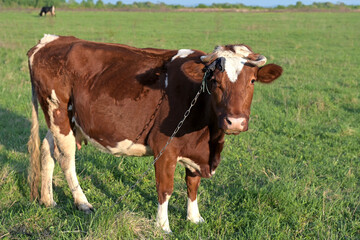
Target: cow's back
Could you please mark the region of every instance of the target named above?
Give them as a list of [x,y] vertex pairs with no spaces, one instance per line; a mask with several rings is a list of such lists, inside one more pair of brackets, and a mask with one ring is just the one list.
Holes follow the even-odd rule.
[[[132,141],[137,138],[153,114],[156,107],[163,96],[160,79],[165,75],[165,65],[177,51],[152,49],[140,49],[118,44],[109,44],[90,42],[71,37],[54,37],[48,41],[42,41],[28,52],[31,72],[33,82],[38,92],[39,100],[44,112],[47,112],[47,100],[54,90],[60,102],[67,105],[69,112],[69,121],[78,134],[82,134],[86,138],[105,150],[115,154],[121,154],[122,143]],[[136,143],[145,144],[145,138],[150,128],[145,130]],[[50,117],[46,115],[49,126]]]

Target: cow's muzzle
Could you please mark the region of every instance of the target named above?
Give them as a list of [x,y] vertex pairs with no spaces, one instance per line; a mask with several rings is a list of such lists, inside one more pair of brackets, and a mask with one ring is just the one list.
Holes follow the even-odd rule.
[[224,119],[223,128],[226,134],[232,134],[236,135],[240,133],[248,130],[248,119],[243,117],[235,118],[237,117],[225,117]]

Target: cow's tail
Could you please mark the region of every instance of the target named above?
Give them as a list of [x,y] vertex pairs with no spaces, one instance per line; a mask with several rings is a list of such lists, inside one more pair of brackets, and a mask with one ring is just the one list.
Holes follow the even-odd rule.
[[28,150],[30,154],[30,164],[28,178],[30,185],[30,191],[31,189],[30,195],[32,201],[38,198],[39,194],[38,188],[40,180],[40,143],[39,130],[38,109],[38,105],[37,94],[33,82],[32,83],[32,105],[31,128],[31,132],[30,137],[28,143]]

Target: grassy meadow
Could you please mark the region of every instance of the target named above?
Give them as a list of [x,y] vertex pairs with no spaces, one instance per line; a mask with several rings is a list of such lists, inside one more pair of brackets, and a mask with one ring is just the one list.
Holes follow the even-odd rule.
[[[305,13],[295,12],[271,13],[232,13],[138,12],[58,11],[56,17],[38,17],[38,11],[2,11],[0,13],[0,239],[360,239],[360,19],[360,13],[340,12]],[[58,165],[55,169],[53,183],[55,200],[58,205],[54,208],[46,208],[30,200],[27,182],[28,155],[26,143],[30,132],[31,90],[26,53],[44,34],[71,35],[89,40],[122,43],[139,47],[167,48],[171,49],[190,48],[211,52],[215,45],[241,43],[251,46],[254,51],[267,56],[268,61],[281,65],[284,70],[283,76],[271,85],[256,84],[249,131],[238,136],[227,136],[221,163],[214,177],[202,180],[198,195],[199,209],[206,223],[198,225],[186,221],[186,195],[185,172],[182,166],[177,166],[174,191],[169,204],[169,219],[173,234],[165,235],[155,227],[155,218],[158,204],[153,170],[120,204],[112,205],[145,171],[152,158],[116,157],[101,153],[91,146],[84,146],[76,155],[78,179],[89,201],[96,209],[96,213],[87,215],[75,209],[70,190]],[[41,136],[45,137],[46,129],[44,119],[41,114]]]

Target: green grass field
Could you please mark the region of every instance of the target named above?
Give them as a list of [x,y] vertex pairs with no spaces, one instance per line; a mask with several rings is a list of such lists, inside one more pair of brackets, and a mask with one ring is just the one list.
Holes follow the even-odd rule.
[[[58,11],[55,18],[40,18],[37,11],[1,11],[0,16],[0,239],[220,239],[360,239],[360,30],[360,13],[195,13],[169,12],[114,12]],[[124,201],[116,205],[111,206],[138,178],[146,169],[152,158],[115,157],[101,153],[91,146],[85,146],[76,155],[78,176],[82,187],[89,200],[97,210],[95,214],[87,215],[75,209],[70,190],[58,165],[54,173],[54,197],[59,206],[55,208],[46,208],[29,200],[29,188],[27,184],[28,153],[26,145],[30,130],[31,90],[26,53],[44,34],[71,35],[89,40],[122,43],[139,47],[168,48],[172,49],[191,48],[211,52],[215,45],[241,43],[249,44],[254,51],[266,55],[269,61],[281,65],[284,69],[283,76],[271,85],[256,84],[249,131],[238,136],[227,136],[221,164],[213,178],[203,179],[199,191],[199,210],[207,223],[196,225],[186,221],[186,198],[185,171],[181,166],[177,166],[174,191],[169,204],[169,219],[173,234],[165,235],[155,227],[157,200],[153,170],[144,180]],[[46,127],[41,114],[41,136],[45,135]]]

